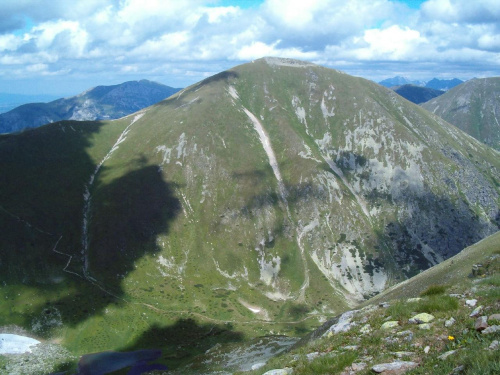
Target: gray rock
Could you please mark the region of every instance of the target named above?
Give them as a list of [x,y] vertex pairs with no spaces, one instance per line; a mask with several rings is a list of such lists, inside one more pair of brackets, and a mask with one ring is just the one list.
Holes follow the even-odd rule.
[[450,319],[446,320],[444,325],[446,326],[444,327],[448,327],[446,328],[453,326],[456,321],[452,316]]
[[430,350],[430,346],[426,346],[424,349],[424,353],[427,354],[428,354]]
[[283,369],[276,369],[270,370],[264,373],[263,375],[288,375],[293,374],[293,369],[291,368],[285,368]]
[[438,359],[443,360],[447,359],[450,356],[456,353],[458,351],[456,350],[450,350],[452,351],[448,351],[439,356],[438,355]]
[[482,331],[488,327],[488,322],[487,324],[488,318],[487,316],[482,316],[478,318],[477,319],[475,323],[475,330],[478,331]]
[[493,314],[491,315],[490,315],[488,319],[491,321],[493,320],[500,321],[500,314]]
[[435,319],[436,318],[432,315],[427,313],[420,313],[422,314],[418,314],[411,318],[410,318],[408,322],[413,324],[417,324],[428,323]]
[[422,323],[424,324],[419,324],[419,329],[424,330],[430,330],[432,328],[432,324],[428,323]]
[[397,352],[393,352],[392,354],[399,358],[407,357],[415,355],[415,353],[411,352],[403,351],[399,351]]
[[408,342],[411,342],[413,339],[414,334],[413,333],[411,330],[406,330],[397,333],[397,336],[403,337],[403,341],[404,340]]
[[367,366],[367,364],[363,362],[358,362],[360,363],[353,363],[351,366],[352,370],[358,372],[356,371],[361,371],[365,369]]
[[345,332],[349,331],[352,327],[356,325],[356,323],[352,321],[354,314],[360,310],[351,310],[353,311],[348,311],[344,313],[339,317],[338,321],[329,328],[322,336],[331,337],[336,334],[341,332]]
[[265,366],[266,363],[264,362],[258,362],[260,363],[256,363],[251,366],[251,370],[257,370],[262,367]]
[[390,304],[386,302],[383,302],[378,305],[383,308],[387,308],[391,305]]
[[466,300],[466,305],[472,307],[473,307],[477,304],[477,300],[476,299],[472,299],[470,300]]
[[407,301],[409,303],[414,302],[418,302],[422,300],[422,298],[418,297],[414,298],[408,298]]
[[479,306],[473,310],[469,316],[472,317],[476,317],[480,316],[483,310],[483,306]]
[[490,344],[489,349],[491,350],[495,350],[499,349],[500,345],[500,342],[497,340],[495,340]]
[[483,334],[488,334],[493,333],[500,332],[500,325],[493,325],[488,327],[482,331],[480,332]]
[[318,352],[313,352],[306,355],[307,360],[311,361],[316,358],[320,356],[320,353]]
[[399,326],[399,322],[397,321],[388,321],[384,323],[383,323],[381,327],[381,329],[387,330],[388,329],[394,328]]
[[368,333],[372,332],[372,330],[370,324],[366,324],[360,329],[360,333],[364,334],[368,334]]
[[411,369],[415,368],[419,365],[415,362],[409,361],[394,361],[396,362],[378,364],[372,367],[372,371],[377,372],[375,373],[391,372],[391,374],[402,374],[407,371]]

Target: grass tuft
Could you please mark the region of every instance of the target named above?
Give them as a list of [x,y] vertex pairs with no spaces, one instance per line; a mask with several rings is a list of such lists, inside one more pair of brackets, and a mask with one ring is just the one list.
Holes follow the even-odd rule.
[[443,312],[447,312],[456,310],[459,306],[459,302],[456,298],[448,296],[434,296],[422,301],[419,307],[420,310],[427,313]]
[[430,285],[427,289],[420,293],[421,298],[422,297],[427,296],[431,296],[440,295],[444,293],[446,291],[447,287],[446,285]]

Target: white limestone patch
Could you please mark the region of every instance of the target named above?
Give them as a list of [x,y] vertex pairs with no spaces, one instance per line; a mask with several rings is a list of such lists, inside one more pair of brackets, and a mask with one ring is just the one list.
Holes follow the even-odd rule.
[[[176,109],[184,108],[185,107],[190,106],[195,103],[195,102],[199,100],[199,96],[197,96],[197,97],[193,99],[188,102],[181,105],[175,108]],[[179,97],[177,99],[181,96],[179,94]]]
[[239,98],[239,96],[236,90],[233,86],[230,85],[228,88],[228,92],[233,99],[238,100]]
[[0,354],[20,354],[28,352],[28,354],[32,352],[31,348],[41,343],[39,341],[29,337],[12,334],[0,334]]
[[262,145],[268,157],[269,163],[272,169],[277,180],[281,198],[284,201],[288,209],[287,199],[287,195],[286,191],[275,154],[272,148],[270,140],[262,125],[258,119],[247,108],[243,107],[244,112],[245,112],[253,124],[255,129],[259,136]]
[[185,147],[187,142],[185,133],[182,133],[179,138],[177,148],[177,159],[180,159],[187,155],[187,153]]
[[315,161],[319,163],[321,163],[321,161],[314,157],[312,153],[312,151],[310,147],[304,143],[303,145],[306,150],[306,152],[302,151],[298,153],[299,156],[305,159],[310,159]]
[[270,320],[269,315],[269,313],[263,308],[249,303],[240,298],[239,297],[238,302],[253,313],[259,316],[263,319],[266,320]]
[[169,148],[164,145],[160,145],[155,148],[155,151],[158,153],[163,153],[163,155],[161,164],[163,165],[165,164],[169,164],[171,160],[172,148]]
[[289,291],[288,293],[284,293],[281,291],[275,290],[277,291],[267,292],[263,294],[268,298],[273,301],[284,301],[294,298],[290,295]]
[[271,66],[281,66],[290,67],[301,68],[312,67],[316,66],[314,64],[303,61],[302,61],[286,58],[270,57],[266,57],[264,58],[267,64]]
[[231,274],[230,274],[222,269],[217,261],[212,256],[212,260],[219,274],[228,279],[237,279],[235,280],[242,279],[248,281],[248,277],[249,275],[248,270],[245,265],[244,267],[243,265],[243,270],[242,272],[238,272],[236,271]]
[[299,98],[297,96],[293,96],[292,99],[292,106],[294,107],[295,113],[299,121],[306,126],[306,130],[307,134],[309,134],[307,125],[305,109],[301,106],[301,102]]
[[[323,93],[323,95],[320,106],[325,122],[326,123],[328,123],[328,118],[331,117],[335,116],[335,108],[334,106],[336,98],[333,94],[333,93],[335,89],[331,84],[329,87],[329,92],[328,90]],[[334,102],[332,103],[331,104],[331,109],[328,109],[327,101]]]

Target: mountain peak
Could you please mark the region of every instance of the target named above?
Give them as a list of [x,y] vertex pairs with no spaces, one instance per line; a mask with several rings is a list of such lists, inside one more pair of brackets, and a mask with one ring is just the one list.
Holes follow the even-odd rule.
[[40,126],[48,123],[60,121],[65,119],[80,120],[116,119],[122,117],[163,100],[180,90],[147,80],[130,81],[115,85],[107,86],[102,85],[91,88],[75,96],[55,100],[49,103],[26,104],[0,115],[0,133],[7,133]]

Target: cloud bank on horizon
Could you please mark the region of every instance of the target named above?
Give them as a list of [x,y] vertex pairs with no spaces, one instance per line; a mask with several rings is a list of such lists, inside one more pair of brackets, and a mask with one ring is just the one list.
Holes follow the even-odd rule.
[[78,92],[93,85],[114,83],[143,78],[156,80],[172,86],[185,86],[229,67],[265,56],[279,56],[306,60],[368,78],[378,80],[396,75],[407,75],[414,78],[427,79],[437,76],[467,78],[500,75],[500,4],[499,0],[310,0],[306,2],[302,0],[189,0],[175,1],[153,0],[96,0],[74,1],[1,0],[0,5],[0,91],[37,89],[37,83],[50,84],[53,91]]

